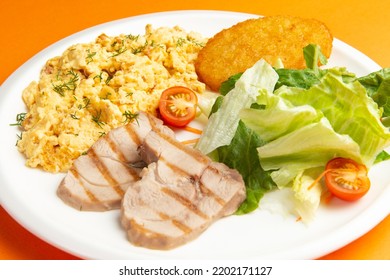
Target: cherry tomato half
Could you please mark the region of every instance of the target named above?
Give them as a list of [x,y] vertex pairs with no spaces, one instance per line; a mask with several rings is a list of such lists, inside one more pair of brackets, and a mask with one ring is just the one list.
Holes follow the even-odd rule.
[[351,159],[343,158],[339,157],[333,159],[328,162],[326,166],[325,181],[327,187],[332,194],[341,199],[348,201],[352,201],[356,200],[360,198],[367,193],[370,187],[370,181],[368,177],[368,172],[366,166],[358,163]]
[[197,102],[197,97],[195,93],[190,89],[186,87],[180,86],[176,86],[167,89],[162,92],[159,103],[159,109],[162,119],[169,125],[178,127],[182,127],[186,125],[194,119],[196,114]]

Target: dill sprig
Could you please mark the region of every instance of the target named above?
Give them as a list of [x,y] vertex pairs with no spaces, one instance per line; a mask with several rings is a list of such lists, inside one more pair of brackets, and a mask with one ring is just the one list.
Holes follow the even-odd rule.
[[100,109],[99,111],[95,113],[97,114],[92,116],[92,121],[96,123],[100,128],[104,128],[102,126],[106,124],[104,122],[100,120],[102,112]]
[[126,35],[126,38],[133,41],[138,41],[139,37],[140,37],[140,35],[136,35],[128,34],[130,35]]
[[15,146],[17,146],[19,141],[23,139],[22,138],[23,132],[19,133],[21,134],[16,134],[17,138],[18,138],[16,142]]
[[204,44],[195,40],[196,39],[190,38],[184,38],[180,37],[182,38],[178,38],[176,42],[176,47],[181,47],[185,44],[190,44],[200,47],[204,47]]
[[87,49],[87,54],[86,61],[88,65],[89,63],[93,62],[93,57],[98,53],[96,52],[91,52],[90,49]]
[[23,121],[24,121],[27,113],[20,113],[16,115],[16,123],[13,123],[9,125],[11,126],[21,126]]
[[83,97],[83,101],[84,105],[80,104],[78,105],[78,109],[80,110],[84,109],[88,107],[90,103],[90,99],[86,97]]
[[[114,57],[119,55],[127,51],[127,49],[124,43],[124,40],[122,40],[120,45],[114,49],[113,55],[110,57]],[[115,42],[110,46],[114,47],[119,43],[117,42]]]
[[184,38],[178,38],[178,40],[176,42],[176,46],[179,47],[183,46],[183,45],[186,41],[186,39]]
[[81,118],[77,117],[76,112],[72,114],[69,115],[73,118],[73,119],[78,120]]
[[203,43],[199,42],[192,38],[188,38],[187,40],[191,43],[196,46],[204,48],[203,47],[206,45]]
[[79,76],[73,70],[69,70],[66,75],[70,77],[68,81],[60,81],[62,82],[58,84],[54,84],[52,81],[53,90],[62,96],[66,95],[65,94],[65,91],[69,90],[71,91],[76,89],[76,83],[79,79]]
[[137,118],[139,114],[137,113],[133,113],[130,111],[126,110],[123,114],[123,115],[125,118],[124,123],[129,123],[134,120],[136,120],[138,124],[138,119]]
[[102,81],[103,77],[102,76],[103,72],[104,71],[100,72],[100,74],[93,77],[93,79],[98,78],[100,82]]
[[137,54],[143,52],[148,45],[148,41],[146,39],[145,43],[137,48],[132,48],[132,54]]
[[112,75],[108,75],[107,80],[106,78],[105,84],[108,85],[113,77]]

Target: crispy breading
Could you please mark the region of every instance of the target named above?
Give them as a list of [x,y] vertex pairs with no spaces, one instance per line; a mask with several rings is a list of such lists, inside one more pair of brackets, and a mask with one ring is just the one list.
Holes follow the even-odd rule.
[[272,65],[280,58],[285,68],[298,69],[305,68],[305,63],[303,55],[303,48],[309,44],[315,44],[319,45],[324,55],[329,58],[332,48],[333,36],[325,24],[315,19],[307,19],[290,16],[268,16],[244,21],[221,31],[211,38],[200,52],[195,65],[199,79],[205,83],[212,90],[218,91],[220,84],[234,74],[242,72],[253,65],[257,61],[262,58]]

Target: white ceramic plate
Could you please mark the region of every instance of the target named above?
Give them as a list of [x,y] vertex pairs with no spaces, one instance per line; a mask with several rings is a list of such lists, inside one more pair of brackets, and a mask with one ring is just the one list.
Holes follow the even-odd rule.
[[[28,61],[12,74],[1,87],[0,98],[0,195],[2,206],[22,225],[37,236],[59,248],[83,258],[94,259],[156,259],[160,258],[187,259],[227,259],[250,258],[273,259],[310,259],[319,257],[343,246],[367,232],[390,213],[390,162],[384,162],[374,167],[370,172],[372,187],[369,193],[357,203],[344,203],[335,201],[331,204],[319,209],[316,220],[308,226],[296,221],[294,216],[285,217],[262,210],[243,216],[232,216],[218,221],[193,242],[172,251],[158,251],[134,247],[127,241],[126,236],[119,223],[119,211],[100,213],[80,212],[65,205],[55,194],[57,187],[64,174],[55,175],[24,167],[24,157],[15,148],[17,129],[8,125],[15,121],[16,114],[27,111],[21,99],[22,90],[33,80],[37,80],[41,68],[48,59],[62,53],[66,48],[75,43],[92,41],[103,32],[109,35],[126,34],[144,34],[144,25],[151,23],[155,26],[170,26],[179,25],[188,30],[198,31],[206,36],[210,36],[224,28],[256,15],[228,12],[206,11],[180,11],[145,15],[120,20],[97,26],[75,34],[58,42],[39,53]],[[328,66],[347,66],[349,70],[360,76],[379,69],[378,65],[358,51],[342,42],[335,40],[333,53]]]

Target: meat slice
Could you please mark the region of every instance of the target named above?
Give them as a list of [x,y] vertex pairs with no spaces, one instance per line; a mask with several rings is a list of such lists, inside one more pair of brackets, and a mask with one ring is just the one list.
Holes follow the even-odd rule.
[[163,125],[162,121],[146,113],[140,112],[136,119],[125,125],[114,129],[96,141],[86,154],[76,159],[65,177],[60,184],[57,190],[57,194],[64,202],[73,207],[80,210],[97,211],[102,211],[114,209],[119,209],[121,200],[126,190],[133,184],[140,179],[140,172],[145,165],[138,151],[147,134],[154,130],[159,131],[162,135],[166,134],[170,137],[174,137],[173,131]]
[[148,164],[152,162],[165,161],[166,163],[176,167],[175,170],[181,169],[184,173],[194,177],[199,178],[210,163],[210,159],[198,150],[192,148],[184,145],[178,141],[176,139],[155,131],[151,131],[145,139],[143,143],[140,147],[140,155],[144,161]]
[[196,150],[186,146],[175,140],[157,132],[151,132],[146,137],[141,149],[141,154],[146,162],[152,162],[142,171],[142,179],[128,188],[122,201],[121,214],[121,223],[126,230],[129,241],[135,245],[153,249],[161,249],[165,250],[174,248],[184,244],[197,237],[215,221],[220,218],[234,213],[246,197],[245,186],[241,175],[235,170],[228,168],[225,164],[213,162],[207,157]]

